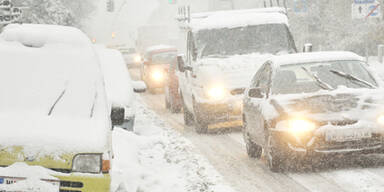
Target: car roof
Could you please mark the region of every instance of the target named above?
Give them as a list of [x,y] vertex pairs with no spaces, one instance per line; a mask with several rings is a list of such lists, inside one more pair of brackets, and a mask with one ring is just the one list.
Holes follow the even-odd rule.
[[363,57],[351,52],[341,51],[329,51],[325,52],[318,52],[302,53],[290,54],[278,56],[273,57],[271,60],[274,66],[276,67],[280,66],[293,64],[308,63],[318,62],[337,61],[346,61],[351,60],[364,61]]
[[153,54],[151,53],[155,53],[166,52],[177,51],[177,50],[174,46],[168,45],[155,45],[157,46],[153,46],[146,49],[146,53]]

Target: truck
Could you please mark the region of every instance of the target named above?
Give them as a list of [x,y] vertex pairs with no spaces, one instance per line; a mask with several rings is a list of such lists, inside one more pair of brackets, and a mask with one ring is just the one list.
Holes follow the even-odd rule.
[[178,57],[178,76],[184,114],[184,123],[189,126],[195,124],[195,132],[203,134],[213,129],[236,127],[242,127],[242,100],[245,88],[249,85],[253,76],[262,64],[274,55],[288,54],[297,52],[294,40],[290,31],[286,9],[279,7],[253,9],[221,11],[190,14],[183,13],[178,17],[181,40],[178,44],[178,49],[181,54]]

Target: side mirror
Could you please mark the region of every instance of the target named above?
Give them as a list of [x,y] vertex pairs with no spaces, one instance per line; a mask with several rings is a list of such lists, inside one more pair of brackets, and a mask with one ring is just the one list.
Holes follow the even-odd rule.
[[122,107],[113,107],[111,113],[111,117],[112,125],[113,127],[118,125],[122,125],[124,123],[125,113],[125,109]]
[[146,88],[146,84],[142,81],[133,81],[133,89],[135,93],[142,93],[146,92],[147,86]]
[[309,43],[308,43],[304,45],[303,50],[304,53],[311,52],[313,52],[313,45]]
[[177,60],[178,70],[181,72],[185,72],[185,64],[182,56],[177,56]]
[[253,88],[248,91],[248,96],[251,98],[264,98],[264,94],[263,96],[261,89],[257,88]]

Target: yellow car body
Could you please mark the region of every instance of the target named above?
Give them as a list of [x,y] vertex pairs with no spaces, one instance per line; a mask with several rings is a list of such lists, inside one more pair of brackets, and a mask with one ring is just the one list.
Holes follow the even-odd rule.
[[110,192],[110,188],[111,178],[109,173],[92,174],[90,173],[71,173],[73,157],[74,159],[75,155],[73,154],[65,154],[58,157],[53,157],[49,156],[41,157],[35,159],[31,158],[24,154],[22,147],[12,147],[10,148],[0,148],[0,166],[9,166],[17,162],[23,162],[29,165],[34,166],[39,166],[47,168],[53,170],[52,175],[60,180],[60,191],[77,192]]

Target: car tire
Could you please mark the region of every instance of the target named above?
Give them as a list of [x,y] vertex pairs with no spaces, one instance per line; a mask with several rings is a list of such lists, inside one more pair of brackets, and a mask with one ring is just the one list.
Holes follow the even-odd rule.
[[207,116],[200,112],[201,111],[195,100],[193,100],[193,106],[195,117],[194,122],[195,120],[195,129],[198,134],[206,134],[208,131],[208,125],[207,120],[206,120],[203,118]]
[[265,153],[267,161],[268,166],[272,172],[281,172],[286,169],[287,165],[287,156],[286,156],[284,151],[279,143],[276,138],[276,137],[270,134],[269,134],[265,151],[267,153]]
[[247,130],[247,123],[244,118],[243,127],[243,133],[244,141],[246,142],[246,146],[247,154],[250,158],[253,158],[260,159],[262,155],[262,147],[256,144],[249,138],[249,134]]
[[193,114],[189,112],[185,104],[184,100],[182,100],[183,102],[183,108],[184,124],[187,126],[192,126],[194,123],[194,119]]

